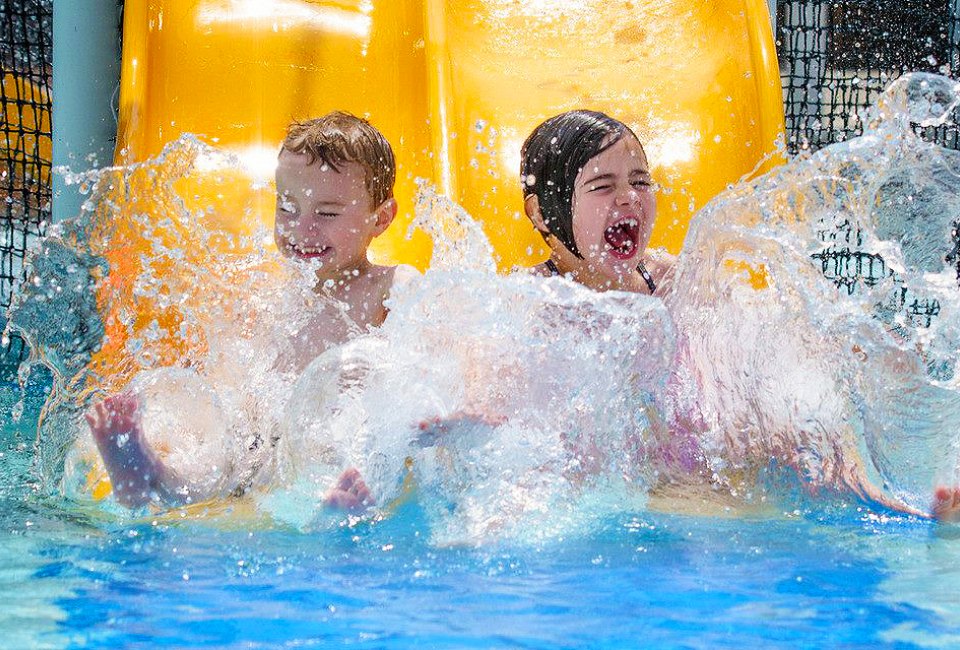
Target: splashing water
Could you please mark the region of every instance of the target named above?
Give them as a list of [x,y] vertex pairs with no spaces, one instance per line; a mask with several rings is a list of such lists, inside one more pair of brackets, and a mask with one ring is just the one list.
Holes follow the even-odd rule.
[[[717,483],[739,495],[771,462],[796,469],[808,484],[858,492],[888,504],[925,509],[934,483],[956,484],[960,406],[957,222],[960,215],[960,155],[922,142],[911,129],[946,123],[960,100],[956,82],[931,75],[909,75],[894,83],[880,101],[864,136],[793,161],[757,181],[730,189],[697,215],[664,300],[618,292],[594,293],[565,279],[496,275],[492,248],[473,218],[421,183],[415,224],[429,231],[435,242],[432,269],[393,286],[387,322],[376,331],[354,332],[346,345],[317,345],[318,357],[304,370],[285,363],[312,310],[320,309],[311,267],[279,263],[257,214],[272,193],[234,175],[236,160],[187,137],[147,164],[101,171],[85,180],[94,188],[82,215],[57,229],[33,255],[33,269],[10,314],[14,326],[26,334],[37,359],[54,367],[61,389],[42,432],[40,471],[48,483],[82,495],[95,465],[79,414],[91,398],[128,387],[144,399],[147,435],[170,448],[170,462],[207,468],[213,484],[226,475],[254,485],[254,501],[278,521],[309,529],[330,525],[321,498],[345,468],[358,467],[384,514],[412,497],[425,509],[436,544],[514,537],[533,541],[583,530],[610,511],[639,510],[662,478]],[[247,188],[228,206],[209,187],[226,183]],[[189,403],[188,419],[171,417]],[[72,455],[62,470],[64,448]]]
[[[302,374],[282,362],[304,324],[304,312],[318,308],[310,265],[283,265],[262,242],[270,238],[255,221],[256,195],[232,205],[203,205],[238,165],[228,156],[187,137],[168,147],[158,159],[130,167],[101,170],[82,179],[93,189],[82,215],[63,226],[82,232],[65,247],[86,283],[76,294],[85,310],[63,309],[102,326],[75,348],[46,336],[42,310],[64,267],[49,264],[53,239],[33,254],[32,275],[42,279],[23,292],[10,320],[47,359],[65,349],[75,361],[57,377],[61,388],[41,431],[40,470],[46,483],[82,500],[103,476],[81,414],[91,401],[122,389],[140,398],[145,435],[179,473],[199,476],[197,489],[224,494],[237,484],[253,484],[266,511],[303,527],[322,526],[321,497],[345,467],[360,467],[381,506],[389,507],[416,483],[436,522],[437,540],[483,539],[538,516],[540,534],[572,525],[578,511],[601,515],[597,508],[576,508],[575,497],[601,492],[612,508],[614,489],[642,500],[646,487],[647,411],[667,369],[671,346],[669,321],[659,301],[620,293],[601,297],[564,280],[496,277],[492,247],[471,217],[423,183],[417,205],[418,223],[436,239],[432,271],[393,288],[387,325],[322,355]],[[419,428],[420,422],[469,414],[443,434]]]
[[667,298],[684,348],[677,389],[677,409],[701,419],[706,460],[716,472],[727,475],[774,460],[797,468],[811,483],[870,492],[870,484],[884,489],[883,498],[925,510],[935,483],[956,484],[960,411],[958,366],[960,335],[956,224],[960,215],[960,154],[921,141],[912,128],[949,123],[960,100],[960,84],[929,74],[909,74],[894,82],[882,96],[863,136],[795,160],[759,180],[730,189],[699,214],[684,245],[673,293]]
[[[57,225],[30,255],[28,281],[19,288],[10,311],[9,324],[24,336],[33,351],[28,364],[42,362],[54,369],[54,390],[41,425],[38,470],[48,487],[61,485],[65,448],[81,433],[64,489],[89,490],[79,478],[91,476],[89,459],[96,456],[80,414],[93,402],[125,389],[144,398],[145,404],[166,404],[175,412],[216,411],[218,416],[188,418],[186,440],[204,440],[208,450],[266,447],[258,442],[262,430],[269,429],[271,405],[285,402],[285,391],[292,380],[289,359],[296,357],[296,334],[309,325],[316,269],[310,264],[284,264],[269,244],[273,238],[258,216],[274,205],[272,189],[251,182],[234,158],[185,135],[155,159],[127,167],[109,168],[70,178],[89,188],[90,196],[78,217]],[[263,458],[240,459],[179,450],[173,454],[215,473],[251,473]],[[144,423],[148,434],[162,435],[169,420],[148,406]],[[310,342],[322,351],[324,340]]]
[[[292,465],[304,470],[305,489],[321,495],[345,467],[358,467],[383,505],[403,497],[404,474],[409,471],[433,520],[433,535],[444,541],[480,540],[501,535],[549,535],[581,524],[583,516],[601,516],[599,509],[582,507],[583,499],[595,498],[598,490],[619,508],[642,505],[651,470],[646,458],[651,442],[646,408],[662,385],[671,354],[671,330],[664,306],[651,298],[624,294],[600,296],[564,280],[514,276],[501,279],[491,271],[436,269],[417,281],[396,287],[390,302],[391,315],[379,331],[327,353],[310,366],[293,392],[282,437]],[[450,422],[439,433],[416,426],[437,416]]]

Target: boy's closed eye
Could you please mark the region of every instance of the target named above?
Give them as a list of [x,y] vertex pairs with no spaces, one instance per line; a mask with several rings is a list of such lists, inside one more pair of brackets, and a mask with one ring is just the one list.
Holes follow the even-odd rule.
[[277,209],[285,213],[291,214],[295,214],[297,211],[297,204],[288,198],[284,197],[278,197],[277,205]]

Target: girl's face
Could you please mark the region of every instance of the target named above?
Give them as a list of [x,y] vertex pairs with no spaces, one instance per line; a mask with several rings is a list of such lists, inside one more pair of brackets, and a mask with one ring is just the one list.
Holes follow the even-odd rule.
[[574,189],[572,226],[575,243],[592,272],[618,285],[634,275],[641,255],[648,245],[656,215],[656,203],[647,159],[641,146],[635,137],[627,133],[615,144],[590,160],[577,176]]

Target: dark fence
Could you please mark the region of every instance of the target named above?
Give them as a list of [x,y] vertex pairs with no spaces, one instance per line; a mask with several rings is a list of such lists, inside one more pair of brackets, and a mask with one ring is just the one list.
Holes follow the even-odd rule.
[[[777,7],[777,42],[784,96],[788,149],[792,154],[804,149],[815,149],[862,133],[862,116],[885,86],[904,72],[913,71],[935,72],[956,78],[960,62],[960,3],[956,0],[779,0]],[[923,135],[946,147],[960,148],[956,125],[929,130]]]
[[[51,215],[51,101],[50,93],[52,68],[52,0],[0,0],[0,62],[2,77],[0,89],[0,201],[0,307],[4,310],[8,307],[13,286],[22,273],[25,252],[31,240],[42,235]],[[0,351],[7,366],[17,363],[23,355],[23,342],[15,337],[4,343]]]

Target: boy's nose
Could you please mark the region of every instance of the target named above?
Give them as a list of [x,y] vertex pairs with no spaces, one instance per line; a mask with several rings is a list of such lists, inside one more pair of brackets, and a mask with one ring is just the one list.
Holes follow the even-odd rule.
[[277,229],[284,237],[293,242],[300,243],[308,242],[313,237],[317,234],[316,224],[310,223],[310,220],[304,219],[287,219],[283,221],[278,220],[277,225]]
[[300,236],[308,236],[316,233],[319,229],[318,225],[314,220],[310,219],[300,218],[290,224],[290,231]]

